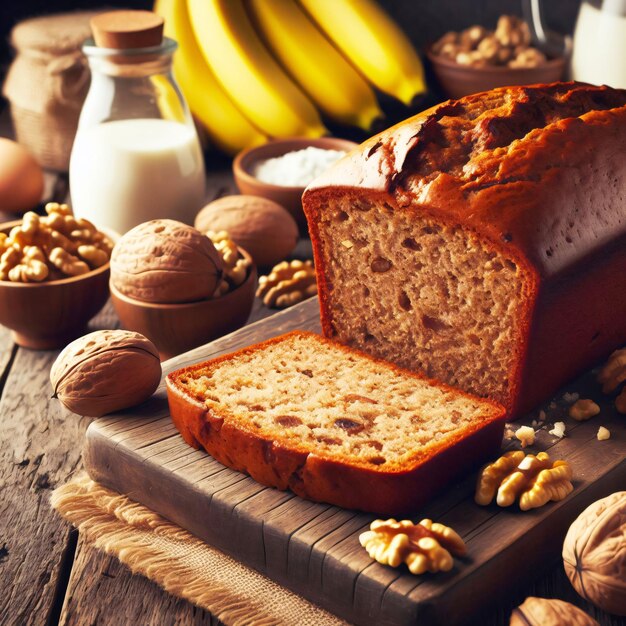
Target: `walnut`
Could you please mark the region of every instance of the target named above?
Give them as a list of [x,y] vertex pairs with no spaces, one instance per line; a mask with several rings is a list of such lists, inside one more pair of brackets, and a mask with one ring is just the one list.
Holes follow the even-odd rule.
[[[602,383],[604,393],[613,393],[626,379],[626,348],[622,348],[612,353],[598,375],[598,382]],[[615,405],[618,412],[626,415],[626,385],[615,400]]]
[[420,574],[427,572],[449,571],[453,566],[453,555],[462,557],[466,552],[466,547],[460,536],[449,527],[425,519],[415,526],[410,520],[397,521],[393,519],[377,520],[371,523],[370,530],[361,534],[359,540],[370,556],[381,564],[396,567],[405,562],[412,574]]
[[223,273],[223,265],[221,257],[210,239],[191,226],[170,219],[157,219],[140,224],[129,231],[116,243],[111,258],[111,283],[121,293],[134,299],[155,303],[180,303],[197,301],[211,297],[220,283]]
[[513,59],[508,62],[508,66],[512,68],[525,68],[536,67],[546,62],[546,56],[540,51],[534,48],[528,48],[519,52]]
[[474,25],[461,32],[458,39],[460,45],[468,48],[466,49],[473,49],[484,38],[488,31],[482,26],[478,25]]
[[578,399],[569,409],[569,416],[577,421],[585,421],[600,413],[600,408],[592,399]]
[[502,15],[498,20],[494,35],[503,46],[514,47],[521,45],[525,42],[529,44],[530,38],[530,32],[527,25],[519,17],[511,15]]
[[607,394],[615,391],[620,384],[626,381],[626,347],[613,352],[605,364],[600,371],[597,378],[598,382],[602,384],[602,391]]
[[5,250],[0,258],[0,279],[15,282],[41,282],[47,278],[49,271],[45,258],[39,248],[35,246],[25,246],[21,251],[16,248],[9,248]]
[[315,271],[311,261],[304,261],[295,260],[290,262],[284,261],[274,267],[269,275],[260,277],[256,295],[262,298],[265,306],[276,308],[286,308],[315,295],[317,290]]
[[598,622],[577,607],[567,602],[555,599],[547,599],[535,597],[528,597],[520,606],[513,610],[510,620],[510,626],[599,626]]
[[518,498],[521,511],[540,507],[550,501],[562,500],[573,490],[571,466],[565,461],[550,461],[548,454],[541,452],[535,456],[531,454],[526,455],[521,451],[512,451],[506,453],[493,463],[487,465],[480,473],[476,489],[475,500],[478,505],[490,505],[495,495],[497,504],[502,507],[511,506]]
[[458,53],[455,58],[455,61],[460,64],[474,67],[478,67],[485,66],[487,63],[486,59],[482,53],[476,49],[472,51],[466,52],[463,51]]
[[453,31],[449,31],[442,36],[434,45],[433,43],[432,50],[433,53],[443,55],[443,49],[447,46],[453,46],[455,49],[459,38],[459,34]]
[[233,195],[222,197],[211,202],[200,211],[195,219],[194,225],[201,233],[226,231],[235,244],[248,252],[257,266],[271,266],[281,261],[293,251],[298,241],[298,227],[293,217],[283,206],[263,197],[247,195]]
[[491,61],[495,60],[501,47],[499,42],[497,38],[493,35],[488,35],[479,43],[477,47],[477,51],[481,53],[483,58],[491,62]]
[[205,234],[213,243],[223,262],[223,276],[216,290],[213,295],[213,298],[221,296],[227,293],[243,283],[247,276],[251,263],[249,259],[241,255],[239,249],[234,241],[230,237],[226,231],[213,232],[209,231]]
[[136,405],[150,397],[157,387],[161,378],[161,369],[158,351],[150,341],[139,333],[119,330],[107,330],[90,333],[70,343],[58,356],[51,369],[50,378],[55,395],[68,409],[78,414],[95,417]]
[[47,215],[42,217],[32,212],[28,212],[23,216],[22,223],[12,229],[8,236],[4,233],[0,240],[0,280],[9,280],[15,282],[36,282],[87,273],[91,270],[104,265],[109,261],[112,245],[109,239],[88,221],[74,218],[69,207],[65,204],[49,203],[45,206]]
[[70,276],[75,276],[89,272],[89,266],[85,262],[74,256],[62,248],[58,247],[52,249],[49,255],[48,259],[52,265],[58,269],[64,274]]
[[622,616],[626,614],[626,491],[619,491],[593,503],[583,511],[570,527],[564,541],[562,554],[566,573],[577,592],[586,599],[607,612]]

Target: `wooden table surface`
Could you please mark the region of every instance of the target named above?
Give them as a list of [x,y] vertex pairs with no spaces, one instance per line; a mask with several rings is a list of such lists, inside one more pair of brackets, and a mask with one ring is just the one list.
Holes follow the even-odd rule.
[[[82,467],[81,452],[84,435],[90,419],[73,415],[52,398],[48,372],[58,352],[28,350],[15,345],[8,330],[0,326],[0,624],[23,625],[64,624],[122,626],[126,624],[145,625],[210,625],[220,623],[206,612],[168,594],[147,579],[134,575],[116,560],[92,548],[51,509],[49,499],[51,490],[69,480]],[[604,626],[626,625],[626,620],[604,614],[578,597],[564,574],[561,564],[557,563],[547,575],[515,588],[504,598],[495,598],[492,606],[487,608],[481,626],[507,625],[511,609],[529,595],[559,598],[575,603],[591,614]],[[228,170],[223,165],[208,174],[207,195],[209,199],[236,191]],[[118,327],[118,321],[110,302],[91,324],[93,329]],[[273,313],[257,301],[250,319],[255,321]],[[58,195],[64,193],[64,186],[52,175],[48,180],[48,189]],[[0,119],[0,134],[9,135],[5,113]]]

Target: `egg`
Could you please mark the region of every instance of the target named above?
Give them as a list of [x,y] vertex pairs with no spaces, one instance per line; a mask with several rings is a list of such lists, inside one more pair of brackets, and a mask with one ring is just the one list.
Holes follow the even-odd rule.
[[0,138],[0,210],[15,213],[22,213],[35,207],[41,200],[44,187],[44,179],[42,169],[32,155],[21,145],[11,140],[4,138]]

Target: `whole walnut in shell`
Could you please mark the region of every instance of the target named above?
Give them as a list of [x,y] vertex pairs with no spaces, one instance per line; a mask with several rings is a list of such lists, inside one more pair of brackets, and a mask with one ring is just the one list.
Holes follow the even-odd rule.
[[115,245],[111,258],[111,282],[116,289],[126,296],[151,303],[177,303],[190,302],[210,298],[220,282],[223,270],[221,258],[210,239],[192,227],[173,220],[160,219],[143,223],[127,232]]
[[513,610],[510,620],[510,626],[599,626],[598,622],[577,607],[567,602],[559,600],[534,597],[528,597],[520,606]]
[[234,195],[220,198],[206,205],[196,216],[195,227],[203,233],[210,231],[226,231],[232,240],[251,255],[256,265],[264,266],[273,265],[287,257],[294,249],[298,240],[298,229],[295,221],[289,212],[280,205],[270,200],[260,197],[245,195]]
[[104,330],[90,333],[68,344],[54,362],[50,374],[54,394],[68,409],[77,414],[96,417],[133,406],[147,400],[154,392],[161,381],[161,366],[158,351],[151,341],[139,333],[120,330]]
[[565,570],[573,586],[579,594],[603,610],[618,615],[626,615],[626,491],[620,491],[599,500],[587,507],[571,525],[566,536],[563,547],[563,557]]

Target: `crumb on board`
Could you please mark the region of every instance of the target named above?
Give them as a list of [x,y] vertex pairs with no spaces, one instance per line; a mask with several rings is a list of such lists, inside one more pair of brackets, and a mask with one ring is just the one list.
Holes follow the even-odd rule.
[[610,439],[611,434],[609,430],[606,428],[602,426],[600,426],[597,435],[597,440],[602,441]]
[[550,434],[560,438],[563,438],[565,435],[566,427],[564,422],[556,422],[554,425],[553,429],[550,430],[549,433]]
[[562,397],[565,402],[571,403],[575,402],[580,398],[580,394],[576,392],[565,392]]
[[529,426],[522,426],[515,431],[515,436],[521,443],[522,448],[529,446],[534,444],[535,438],[535,432],[533,428]]

